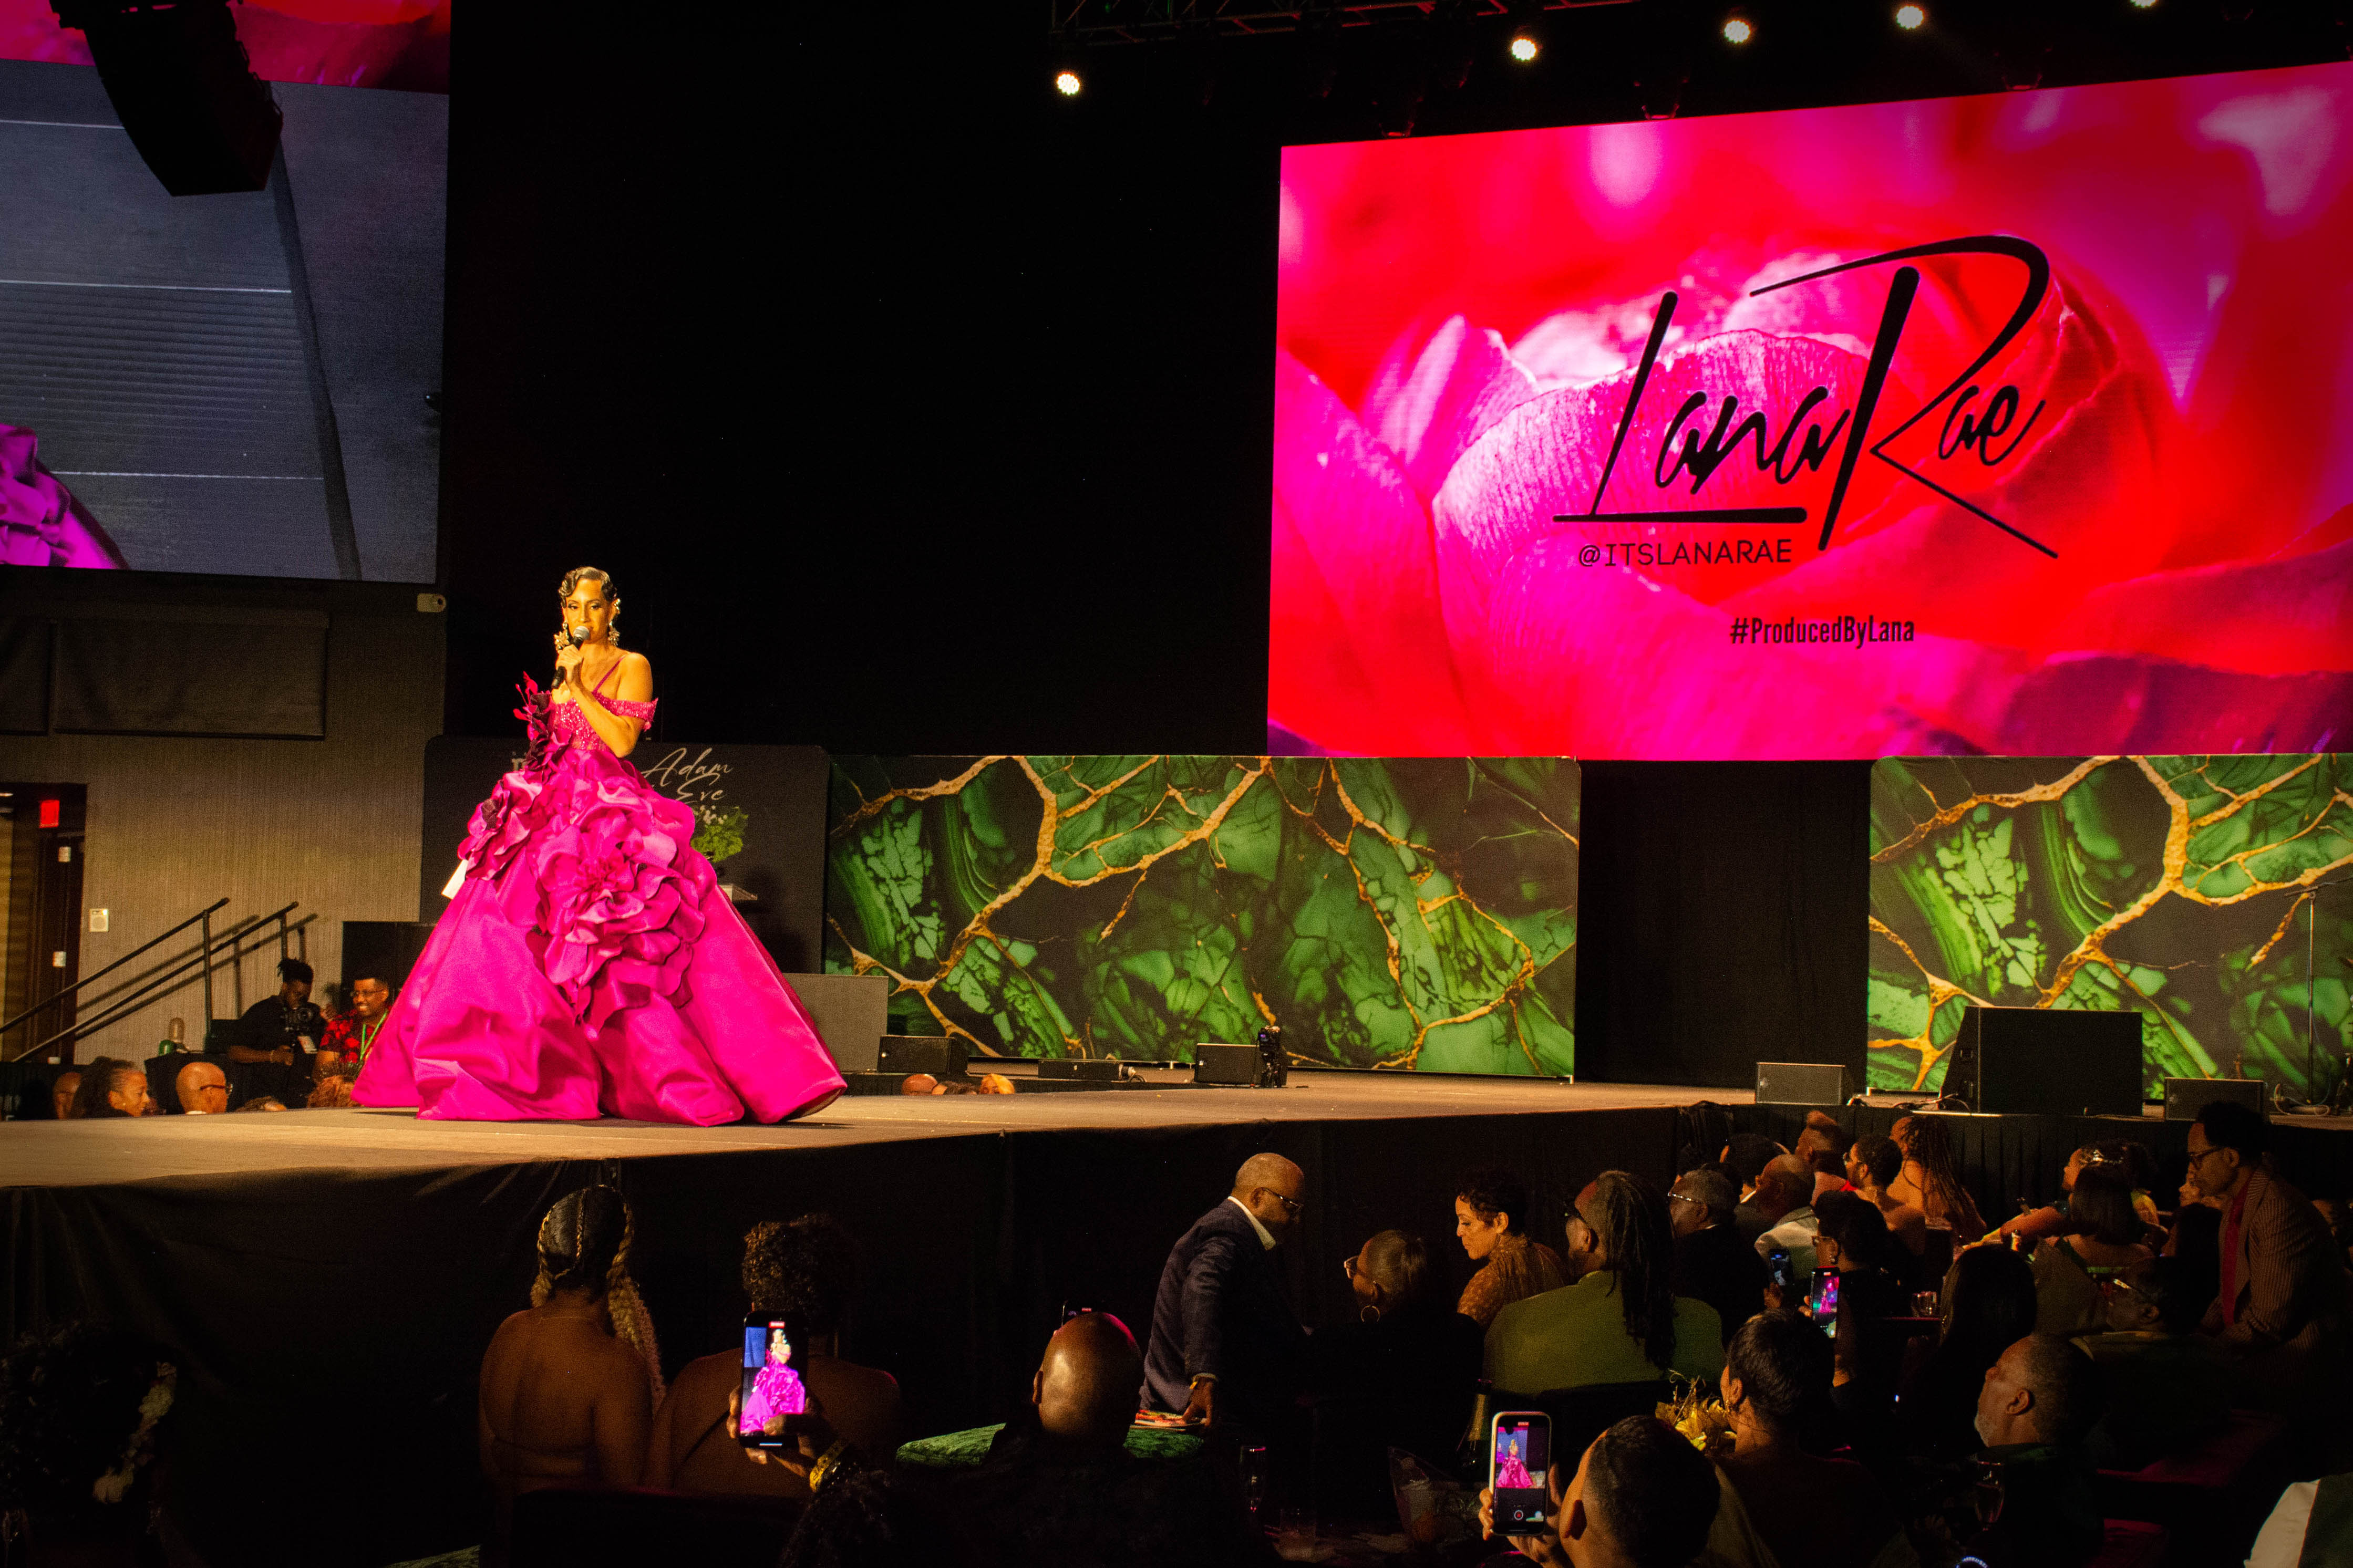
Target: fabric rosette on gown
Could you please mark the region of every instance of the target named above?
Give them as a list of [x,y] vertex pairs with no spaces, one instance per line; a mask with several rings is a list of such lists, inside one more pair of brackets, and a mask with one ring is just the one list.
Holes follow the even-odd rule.
[[[823,1107],[845,1086],[798,998],[723,892],[709,860],[691,847],[693,812],[649,787],[634,766],[607,749],[576,705],[551,703],[526,677],[524,717],[533,742],[526,765],[505,775],[470,819],[462,880],[382,1027],[354,1089],[354,1102],[370,1106],[417,1106],[427,1120],[591,1120],[602,1115],[701,1125],[786,1120]],[[581,691],[577,698],[644,723],[657,707]]]

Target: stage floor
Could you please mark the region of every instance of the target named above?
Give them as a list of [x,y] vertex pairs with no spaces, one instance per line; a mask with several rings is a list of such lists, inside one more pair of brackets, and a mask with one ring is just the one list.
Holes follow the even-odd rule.
[[[1702,1098],[1727,1107],[1753,1104],[1753,1093],[1736,1089],[1300,1070],[1282,1090],[1190,1088],[1188,1069],[1144,1069],[1145,1078],[1168,1088],[1003,1096],[843,1097],[814,1118],[778,1126],[737,1125],[695,1128],[609,1119],[593,1122],[454,1122],[420,1121],[409,1110],[357,1109],[195,1118],[170,1114],[132,1121],[10,1123],[0,1140],[0,1188],[68,1186],[316,1170],[390,1173],[561,1160],[607,1160],[712,1152],[822,1149],[1006,1132],[1204,1127],[1261,1122],[1356,1121],[1403,1118],[1506,1116],[1687,1105]],[[2353,1118],[2283,1117],[2280,1123],[2353,1131]],[[1868,1103],[1885,1108],[1917,1095],[1873,1094]]]
[[171,1115],[125,1121],[11,1123],[0,1140],[0,1188],[82,1185],[320,1169],[391,1173],[554,1160],[607,1160],[705,1152],[819,1149],[1003,1132],[1153,1128],[1456,1116],[1482,1117],[1683,1105],[1704,1097],[1727,1104],[1749,1102],[1751,1094],[1671,1086],[1568,1084],[1552,1080],[1296,1072],[1283,1090],[1191,1088],[1188,1070],[1146,1071],[1167,1089],[981,1096],[844,1097],[813,1118],[777,1126],[736,1125],[700,1128],[619,1121],[512,1123],[423,1121],[407,1110],[362,1109],[195,1117]]

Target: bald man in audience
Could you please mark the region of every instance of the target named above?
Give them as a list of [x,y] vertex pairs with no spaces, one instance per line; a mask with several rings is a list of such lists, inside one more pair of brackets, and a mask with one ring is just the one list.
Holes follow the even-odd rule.
[[1251,1528],[1242,1503],[1207,1459],[1141,1461],[1126,1448],[1143,1364],[1134,1337],[1118,1317],[1088,1310],[1072,1316],[1050,1339],[1033,1381],[1029,1406],[998,1434],[984,1464],[955,1483],[950,1513],[965,1541],[964,1561],[986,1568],[1058,1563],[1176,1565],[1274,1562],[1264,1535]]
[[82,1079],[81,1072],[69,1068],[58,1075],[53,1081],[51,1086],[53,1118],[58,1121],[75,1119],[75,1103]]
[[215,1062],[197,1060],[184,1066],[175,1076],[174,1090],[183,1111],[188,1114],[219,1114],[227,1110],[228,1081],[224,1069]]
[[1182,1412],[1188,1426],[1231,1422],[1265,1431],[1283,1422],[1302,1382],[1306,1335],[1285,1299],[1271,1254],[1303,1213],[1303,1172],[1279,1153],[1256,1153],[1239,1169],[1230,1194],[1194,1224],[1169,1253],[1157,1289],[1141,1397],[1149,1407]]

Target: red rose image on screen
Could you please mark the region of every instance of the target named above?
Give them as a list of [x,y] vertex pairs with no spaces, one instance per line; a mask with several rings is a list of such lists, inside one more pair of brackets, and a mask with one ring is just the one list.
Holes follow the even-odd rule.
[[[1712,121],[1286,150],[1276,396],[1270,723],[1310,748],[1364,753],[1548,752],[1653,758],[2326,749],[2353,721],[2353,307],[2323,279],[2353,237],[2353,67]],[[1860,615],[1905,617],[1917,633],[1904,644],[1810,644],[1759,659],[1728,635],[1735,624]],[[1674,550],[1737,534],[1786,537],[1772,552]]]

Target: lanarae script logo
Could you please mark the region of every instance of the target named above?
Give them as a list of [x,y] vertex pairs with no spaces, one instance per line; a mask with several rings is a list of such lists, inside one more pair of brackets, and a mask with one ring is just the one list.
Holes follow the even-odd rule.
[[[2033,536],[2021,520],[2006,519],[1920,469],[1925,458],[1890,453],[1907,435],[1943,410],[1932,455],[1938,463],[1969,458],[1994,470],[2013,455],[2047,410],[2041,398],[2029,409],[2020,385],[2002,380],[1989,394],[1978,379],[2032,322],[2051,287],[2052,265],[2041,247],[2013,237],[1976,235],[1883,252],[1760,285],[1752,298],[1866,268],[1894,266],[1859,390],[1825,425],[1834,392],[1819,383],[1781,410],[1752,387],[1725,392],[1718,402],[1708,389],[1692,391],[1674,407],[1656,442],[1651,477],[1661,492],[1688,480],[1688,495],[1701,500],[1710,479],[1747,446],[1757,472],[1785,487],[1819,477],[1835,452],[1815,550],[1829,550],[1862,458],[1866,456],[1968,511],[2021,543],[2055,560],[2058,552]],[[2025,273],[2014,306],[1963,367],[1910,411],[1882,406],[1923,282],[1917,261],[1946,257],[2000,257],[2019,262]],[[1650,524],[1801,524],[1811,516],[1808,506],[1690,506],[1604,511],[1602,506],[1631,433],[1651,427],[1665,405],[1645,410],[1644,399],[1672,325],[1679,295],[1671,289],[1662,295],[1588,512],[1555,515],[1556,522],[1619,522]],[[1716,401],[1712,426],[1704,410]]]

